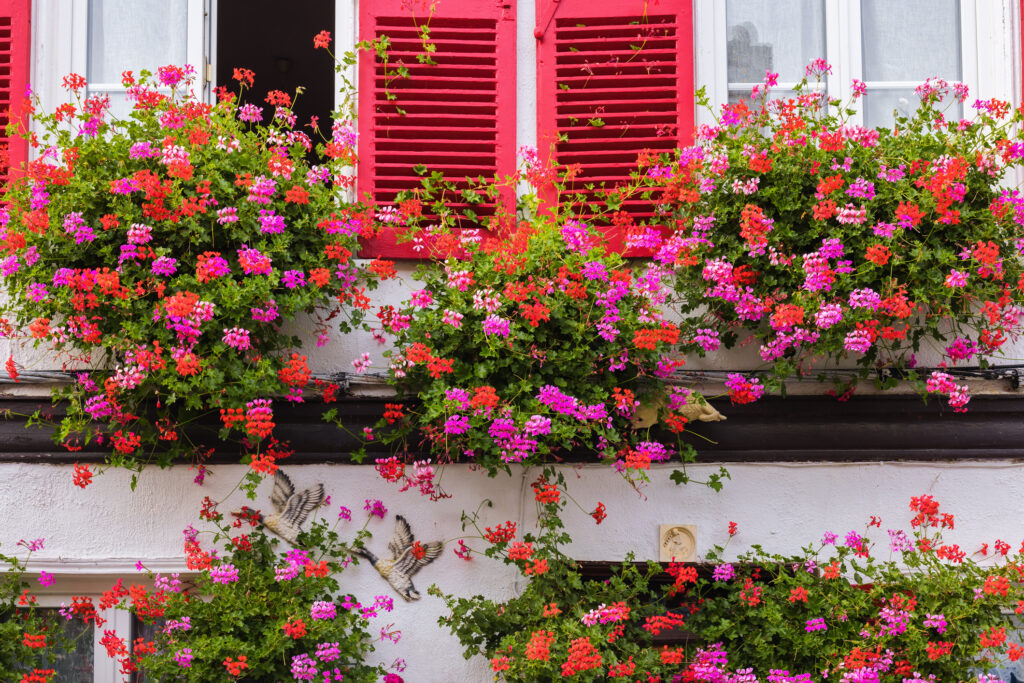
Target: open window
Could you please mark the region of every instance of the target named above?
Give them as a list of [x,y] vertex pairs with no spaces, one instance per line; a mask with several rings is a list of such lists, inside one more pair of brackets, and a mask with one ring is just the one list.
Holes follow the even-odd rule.
[[103,93],[110,95],[113,114],[123,117],[132,109],[121,81],[122,71],[156,70],[158,66],[190,64],[197,70],[196,95],[211,102],[213,85],[238,86],[232,78],[235,68],[247,68],[257,73],[254,88],[244,96],[246,100],[261,105],[268,90],[280,90],[293,95],[297,86],[306,88],[296,101],[297,126],[305,126],[314,115],[327,127],[335,102],[336,86],[333,61],[323,52],[313,48],[313,36],[324,29],[336,33],[339,4],[352,11],[348,0],[308,0],[288,7],[276,0],[71,0],[71,29],[70,70],[86,76],[90,94]]
[[[256,73],[254,87],[244,93],[242,101],[266,108],[264,99],[268,91],[280,90],[294,97],[293,111],[297,117],[296,128],[303,129],[315,139],[313,132],[307,127],[314,116],[325,135],[330,136],[331,115],[335,102],[334,62],[325,51],[313,49],[313,37],[323,29],[334,33],[336,8],[334,2],[319,2],[283,3],[278,0],[217,0],[214,14],[215,34],[212,45],[215,56],[215,85],[224,85],[237,91],[237,82],[232,79],[235,68],[246,68]],[[296,97],[295,92],[299,85],[305,89]]]

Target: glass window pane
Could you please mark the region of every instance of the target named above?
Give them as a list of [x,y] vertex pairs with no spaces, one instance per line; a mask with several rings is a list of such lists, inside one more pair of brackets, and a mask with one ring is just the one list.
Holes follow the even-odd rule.
[[733,83],[761,82],[768,70],[780,73],[779,82],[798,81],[804,77],[804,69],[811,60],[826,57],[824,0],[728,0],[726,7],[727,19],[728,82]]
[[[894,111],[898,111],[900,115],[911,116],[920,104],[920,97],[915,93],[913,88],[878,89],[868,89],[863,98],[863,107],[865,126],[870,127],[891,127],[894,122]],[[952,121],[959,120],[963,114],[963,105],[952,100],[952,96],[948,95],[939,109],[945,113],[946,120]]]
[[87,80],[91,83],[120,84],[122,71],[147,69],[154,72],[157,67],[170,64],[183,65],[186,59],[187,23],[187,0],[90,0],[89,7]]
[[882,126],[886,127],[891,126],[894,121],[894,111],[898,111],[900,115],[909,116],[918,106],[920,99],[912,89],[892,89],[890,90],[871,90],[864,95],[862,99],[865,124],[870,127]]
[[[132,636],[131,638],[133,645],[136,639],[141,638],[146,641],[151,642],[155,641],[164,628],[167,620],[163,618],[156,619],[154,623],[150,624],[139,619],[136,614],[132,616],[131,626]],[[131,677],[131,683],[148,683],[145,670],[133,673]]]
[[[128,101],[126,92],[121,91],[107,92],[110,99],[110,103],[109,110],[114,118],[119,119],[127,119],[133,110],[134,103]],[[90,89],[90,93],[95,92]]]
[[70,650],[66,651],[59,648],[52,648],[48,651],[57,655],[48,660],[45,666],[56,670],[55,681],[92,681],[94,677],[94,647],[93,626],[79,619],[67,620],[59,614],[59,610],[55,608],[39,608],[36,613],[43,614],[50,626],[61,633],[61,636],[69,646]]
[[934,76],[956,81],[962,78],[961,61],[960,0],[861,0],[862,14],[862,40],[864,60],[864,81],[908,81],[923,82],[926,78]]

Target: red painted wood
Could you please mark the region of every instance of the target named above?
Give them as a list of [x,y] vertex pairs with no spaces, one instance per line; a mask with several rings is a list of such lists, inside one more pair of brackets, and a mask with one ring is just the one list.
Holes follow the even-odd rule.
[[[386,87],[397,99],[388,101],[385,90],[386,66],[371,53],[362,53],[359,66],[359,157],[357,189],[361,200],[368,196],[376,206],[393,205],[396,192],[419,188],[421,178],[412,171],[417,163],[442,172],[450,180],[511,175],[515,170],[516,97],[515,0],[479,0],[438,3],[432,17],[418,12],[414,20],[404,0],[374,0],[360,3],[360,40],[372,40],[383,34],[391,38],[390,67],[400,61],[409,71],[409,78],[392,80]],[[365,242],[361,255],[394,258],[424,258],[408,244],[398,244],[392,233]],[[415,57],[424,51],[416,26],[429,19],[434,65],[420,64]],[[485,220],[494,213],[494,203],[472,207]],[[509,193],[498,200],[506,210],[514,210],[514,197]]]
[[[583,186],[592,182],[609,190],[629,178],[643,149],[666,152],[691,142],[695,118],[693,13],[691,0],[559,0],[536,0],[536,15],[548,24],[537,28],[538,133],[541,157],[563,164],[580,164],[581,172],[569,191],[577,197],[592,198],[595,194]],[[654,207],[648,202],[630,199],[623,208],[635,218],[651,217]],[[611,248],[622,250],[623,236],[608,228],[606,232]],[[568,139],[558,142],[559,133]],[[603,126],[591,125],[599,119]]]
[[31,0],[3,0],[0,4],[0,145],[6,145],[9,151],[10,167],[0,165],[0,186],[4,186],[10,177],[28,158],[28,142],[19,136],[7,136],[6,129],[9,120],[25,119],[26,114],[23,103],[30,76],[31,22]]

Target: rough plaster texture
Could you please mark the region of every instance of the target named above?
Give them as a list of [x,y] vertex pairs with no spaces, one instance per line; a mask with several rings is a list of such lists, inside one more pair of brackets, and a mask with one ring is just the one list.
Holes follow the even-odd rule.
[[[909,497],[927,492],[958,517],[956,530],[948,537],[969,552],[1000,538],[1018,547],[1024,528],[1007,507],[1024,496],[1024,473],[1019,465],[988,462],[954,463],[789,464],[729,465],[732,479],[719,494],[694,484],[679,488],[668,480],[669,467],[652,469],[652,482],[636,492],[606,466],[564,467],[570,492],[586,511],[604,501],[609,517],[601,526],[570,504],[565,519],[574,540],[568,552],[577,559],[620,560],[632,552],[640,560],[657,559],[657,532],[659,523],[696,524],[699,554],[727,540],[727,522],[736,521],[740,530],[728,548],[731,556],[756,542],[777,553],[795,552],[828,530],[842,534],[852,529],[862,532],[871,514],[883,518],[882,530],[873,530],[879,556],[887,554],[885,529],[907,527]],[[58,573],[58,583],[51,591],[99,590],[101,578],[134,577],[136,560],[163,572],[184,570],[181,529],[195,522],[204,495],[223,501],[221,509],[230,510],[247,502],[233,488],[245,470],[240,466],[217,466],[202,487],[192,483],[194,473],[186,467],[143,472],[134,495],[128,491],[129,474],[116,471],[105,472],[86,491],[73,487],[71,467],[0,464],[0,544],[8,552],[20,538],[46,537],[46,550],[33,559],[33,567]],[[463,536],[461,514],[476,510],[485,499],[495,504],[480,510],[484,526],[515,520],[523,531],[536,523],[530,483],[537,477],[537,469],[492,479],[463,465],[445,468],[442,485],[455,497],[436,502],[382,481],[371,467],[311,465],[287,468],[297,488],[323,481],[332,500],[331,517],[342,503],[354,510],[352,531],[366,518],[361,509],[365,498],[382,498],[390,509],[388,519],[369,521],[371,549],[382,550],[392,533],[394,512],[408,517],[418,539],[449,541],[441,558],[421,571],[414,581],[425,597],[415,604],[396,599],[396,611],[377,620],[373,630],[393,622],[404,634],[399,644],[381,643],[375,656],[388,663],[401,656],[408,662],[407,681],[490,680],[485,660],[464,661],[456,639],[436,624],[445,611],[439,600],[425,594],[432,582],[444,591],[464,595],[480,593],[497,598],[511,596],[522,583],[500,563],[479,556],[467,563],[452,554],[452,540]],[[353,565],[342,576],[343,589],[365,599],[390,590],[371,568]],[[256,507],[268,508],[269,484],[263,485]],[[468,546],[481,551],[485,542],[466,533]],[[713,466],[690,467],[695,476],[713,471]]]

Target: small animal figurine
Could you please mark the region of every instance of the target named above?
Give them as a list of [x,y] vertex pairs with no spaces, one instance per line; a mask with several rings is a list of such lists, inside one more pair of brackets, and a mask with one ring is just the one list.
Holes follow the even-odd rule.
[[276,470],[271,497],[271,503],[276,513],[266,517],[260,516],[260,520],[267,529],[292,545],[297,545],[297,538],[302,525],[314,509],[324,502],[325,494],[323,484],[319,483],[296,494],[291,479],[280,470]]
[[442,550],[442,543],[437,541],[421,545],[415,540],[408,522],[402,515],[396,515],[396,527],[392,538],[388,544],[389,558],[379,558],[365,548],[356,548],[353,552],[371,562],[380,575],[391,585],[393,589],[407,601],[419,600],[421,596],[412,583],[412,576],[439,556]]

